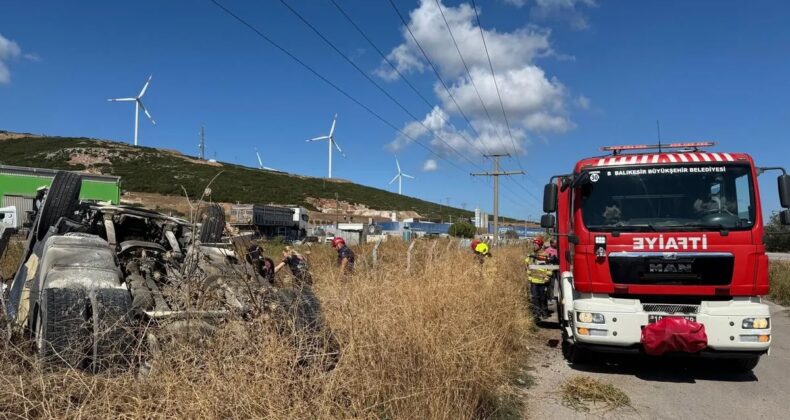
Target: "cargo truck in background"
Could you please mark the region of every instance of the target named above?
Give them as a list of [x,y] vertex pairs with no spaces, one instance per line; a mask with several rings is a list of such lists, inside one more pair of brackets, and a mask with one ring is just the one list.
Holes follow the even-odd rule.
[[[766,171],[777,170],[782,223],[790,225],[790,178],[783,168],[758,168],[748,154],[703,151],[715,143],[695,142],[664,145],[603,147],[610,155],[579,160],[570,174],[554,176],[544,189],[542,226],[558,237],[560,249],[559,280],[556,288],[558,317],[563,337],[563,353],[572,364],[587,359],[592,352],[638,353],[659,354],[666,352],[725,358],[734,370],[751,370],[768,351],[772,340],[769,306],[761,300],[769,291],[768,264],[763,237],[763,217],[757,177]],[[672,321],[670,328],[655,331],[655,326]],[[696,337],[694,345],[685,346],[684,341],[690,336]]]
[[241,231],[249,231],[266,238],[282,237],[291,241],[305,239],[309,220],[308,211],[300,207],[291,207],[271,205],[245,204],[238,204],[231,207],[230,214],[230,224]]

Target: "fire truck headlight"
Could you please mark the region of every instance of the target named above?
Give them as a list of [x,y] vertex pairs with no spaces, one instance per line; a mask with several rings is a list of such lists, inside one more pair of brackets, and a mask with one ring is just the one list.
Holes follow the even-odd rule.
[[605,319],[604,315],[599,313],[581,312],[577,312],[577,321],[584,323],[594,323],[601,324],[605,323]]
[[770,325],[769,318],[745,318],[742,323],[742,329],[767,329]]

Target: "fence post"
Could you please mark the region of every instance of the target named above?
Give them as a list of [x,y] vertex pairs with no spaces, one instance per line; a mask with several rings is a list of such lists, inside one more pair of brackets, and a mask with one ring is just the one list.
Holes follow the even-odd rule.
[[383,240],[379,239],[375,244],[372,253],[372,263],[375,268],[377,266],[378,254],[378,249]]
[[434,251],[439,241],[440,240],[436,239],[433,244],[430,250],[430,260],[433,261],[434,259]]
[[410,271],[411,261],[412,251],[416,243],[416,241],[412,241],[408,248],[407,253],[406,267],[406,271],[408,272]]

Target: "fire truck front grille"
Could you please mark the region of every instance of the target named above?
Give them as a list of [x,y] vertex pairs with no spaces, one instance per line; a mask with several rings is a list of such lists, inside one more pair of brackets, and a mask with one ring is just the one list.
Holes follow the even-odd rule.
[[699,311],[699,306],[695,305],[688,305],[666,304],[643,304],[643,310],[646,312],[653,312],[673,314],[697,314]]
[[616,284],[682,285],[727,285],[731,283],[733,274],[734,258],[731,253],[672,253],[650,252],[642,253],[622,252],[610,254],[608,260],[612,281]]

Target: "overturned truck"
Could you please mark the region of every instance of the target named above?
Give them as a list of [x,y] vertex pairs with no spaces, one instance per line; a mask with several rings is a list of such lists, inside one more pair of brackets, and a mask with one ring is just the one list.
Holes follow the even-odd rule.
[[[33,221],[19,266],[5,298],[5,315],[34,339],[38,355],[45,361],[81,368],[98,368],[132,360],[131,350],[156,342],[156,332],[189,329],[204,333],[229,319],[247,320],[263,315],[281,324],[274,330],[299,334],[310,337],[316,354],[336,356],[335,345],[323,321],[319,304],[309,288],[277,288],[259,274],[245,253],[246,248],[224,238],[225,218],[220,206],[205,205],[194,223],[139,208],[79,202],[81,180],[79,174],[59,171],[34,210]],[[141,332],[140,325],[145,325],[145,338]]]

